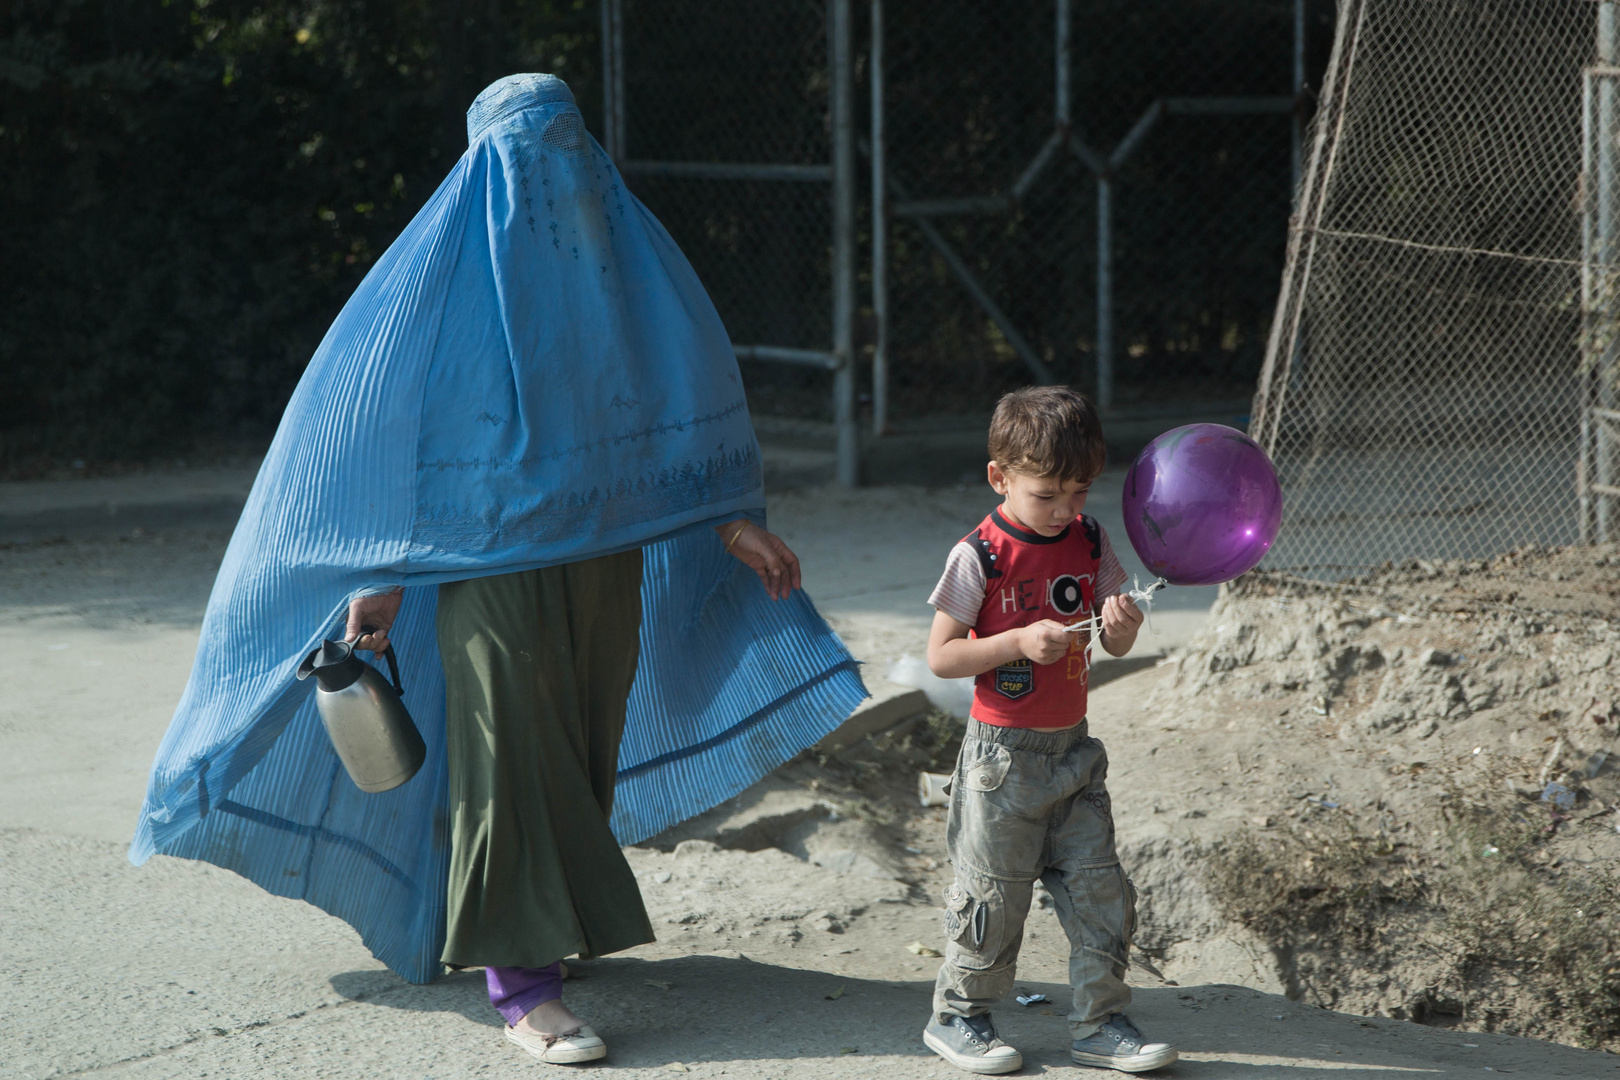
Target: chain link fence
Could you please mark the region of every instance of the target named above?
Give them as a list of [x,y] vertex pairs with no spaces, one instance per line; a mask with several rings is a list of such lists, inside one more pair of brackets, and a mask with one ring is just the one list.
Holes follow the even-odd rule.
[[763,380],[771,407],[817,418],[828,413],[834,327],[830,251],[833,244],[829,4],[824,0],[785,0],[767,5],[738,0],[674,3],[645,0],[602,0],[610,93],[607,143],[632,188],[672,234],[710,292],[742,357],[773,366],[745,365],[752,390]]
[[1513,3],[1343,0],[1336,44],[1315,123],[1285,279],[1250,429],[1276,459],[1288,499],[1283,531],[1266,565],[1307,567],[1329,575],[1393,560],[1482,557],[1530,543],[1563,544],[1612,533],[1613,439],[1602,439],[1606,416],[1614,416],[1613,243],[1620,186],[1615,182],[1614,4],[1575,0]]
[[883,68],[891,253],[888,262],[888,347],[895,416],[933,411],[943,402],[982,411],[989,394],[1032,379],[1069,382],[1092,391],[1105,409],[1180,400],[1247,397],[1259,370],[1284,252],[1297,130],[1313,34],[1325,48],[1327,5],[1286,0],[1062,0],[1009,7],[958,0],[884,0]]
[[[839,421],[842,448],[853,458],[856,391],[872,406],[867,422],[878,435],[907,418],[986,411],[997,393],[1033,381],[1061,381],[1092,390],[1105,408],[1226,399],[1243,412],[1260,367],[1283,255],[1309,73],[1325,63],[1332,0],[1046,0],[1025,5],[988,5],[967,0],[791,0],[765,5],[729,0],[697,4],[602,0],[607,144],[632,188],[667,226],[709,288],[742,358],[756,411]],[[840,310],[841,262],[859,279],[858,311]],[[836,107],[840,85],[860,107]]]
[[622,113],[613,148],[637,194],[669,229],[716,298],[734,341],[826,350],[831,335],[828,254],[830,242],[827,9],[824,0],[785,0],[767,5],[738,0],[677,3],[622,0]]

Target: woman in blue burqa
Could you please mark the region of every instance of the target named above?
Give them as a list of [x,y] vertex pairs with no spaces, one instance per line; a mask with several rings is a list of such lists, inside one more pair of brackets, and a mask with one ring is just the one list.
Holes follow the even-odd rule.
[[[483,967],[509,1037],[546,1061],[585,1061],[605,1053],[601,1040],[562,1004],[559,960],[610,953],[654,940],[636,882],[620,849],[729,798],[838,725],[864,694],[853,661],[802,594],[795,556],[764,527],[761,463],[729,337],[689,264],[584,129],[568,87],[549,75],[518,75],[493,83],[468,111],[469,148],[420,213],[374,266],[333,324],[294,393],[226,553],[207,610],[194,671],[155,762],[130,858],[138,864],[157,853],[210,861],[349,921],[377,957],[408,980],[426,982],[447,967]],[[296,668],[327,637],[399,654],[407,705],[428,744],[426,763],[408,783],[379,795],[360,792],[340,764]]]

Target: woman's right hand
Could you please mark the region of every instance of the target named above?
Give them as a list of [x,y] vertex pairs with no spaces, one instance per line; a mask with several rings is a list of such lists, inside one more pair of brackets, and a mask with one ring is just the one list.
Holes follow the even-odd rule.
[[[388,633],[397,618],[402,602],[402,589],[395,588],[392,592],[359,596],[352,600],[349,609],[344,640],[353,644],[356,649],[380,654],[389,648]],[[363,633],[362,627],[374,627],[373,633]]]

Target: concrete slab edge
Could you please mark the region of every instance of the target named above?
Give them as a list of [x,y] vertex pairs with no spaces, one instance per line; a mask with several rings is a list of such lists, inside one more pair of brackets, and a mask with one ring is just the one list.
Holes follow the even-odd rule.
[[852,745],[869,736],[892,728],[903,722],[926,712],[930,708],[927,696],[919,689],[910,689],[885,698],[869,698],[846,719],[841,726],[810,748],[817,753],[829,754]]

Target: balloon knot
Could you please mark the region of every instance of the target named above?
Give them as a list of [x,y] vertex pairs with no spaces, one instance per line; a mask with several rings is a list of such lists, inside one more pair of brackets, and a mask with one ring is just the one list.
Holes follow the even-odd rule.
[[1151,617],[1151,612],[1153,604],[1153,594],[1168,585],[1164,578],[1159,578],[1144,589],[1141,585],[1139,576],[1133,575],[1133,589],[1127,594],[1143,612],[1149,629],[1152,630]]

